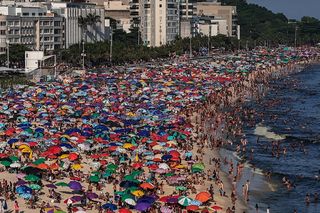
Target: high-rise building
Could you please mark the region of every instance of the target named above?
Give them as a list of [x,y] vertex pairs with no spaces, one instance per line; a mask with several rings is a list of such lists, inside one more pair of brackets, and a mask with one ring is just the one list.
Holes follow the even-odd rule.
[[146,46],[159,46],[164,45],[174,40],[177,35],[178,35],[179,31],[179,23],[178,4],[176,0],[140,0],[139,9],[140,25],[140,29],[142,40]]

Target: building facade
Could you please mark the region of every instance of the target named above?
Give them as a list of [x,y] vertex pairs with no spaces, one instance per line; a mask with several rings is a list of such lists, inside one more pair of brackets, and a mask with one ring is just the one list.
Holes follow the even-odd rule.
[[43,8],[26,8],[4,7],[0,7],[1,14],[0,19],[0,53],[5,53],[8,44],[22,44],[33,50],[53,50],[60,49],[64,48],[64,40],[63,36],[64,24],[63,18],[49,12]]
[[139,9],[139,28],[141,35],[143,43],[148,46],[159,46],[164,45],[174,40],[179,33],[179,25],[178,2],[175,0],[152,0],[154,1],[146,0],[140,0]]
[[197,15],[200,16],[213,16],[219,19],[225,19],[227,22],[228,32],[228,36],[237,36],[237,13],[236,6],[225,6],[218,2],[198,2],[196,8],[197,6]]
[[[65,22],[65,47],[67,48],[74,44],[82,43],[82,41],[89,42],[89,43],[103,41],[106,39],[105,30],[105,12],[103,7],[97,6],[95,4],[73,3],[58,3],[52,2],[52,6],[51,10],[59,15],[64,18]],[[91,25],[89,23],[86,27],[81,27],[79,20],[80,17],[86,17],[90,14],[98,17],[99,19],[97,22]]]

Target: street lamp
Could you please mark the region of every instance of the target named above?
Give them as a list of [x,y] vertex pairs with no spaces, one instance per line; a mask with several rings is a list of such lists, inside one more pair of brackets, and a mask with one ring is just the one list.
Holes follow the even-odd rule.
[[7,67],[9,70],[10,66],[10,50],[9,49],[10,43],[9,39],[6,40],[7,48]]
[[10,29],[11,28],[7,27],[7,37],[6,41],[7,47],[7,67],[9,70],[10,64],[10,49],[9,51],[10,47],[10,41],[8,37],[9,37],[9,33]]
[[82,67],[83,71],[85,68],[85,64],[84,63],[86,54],[85,53],[84,45],[84,41],[82,41],[82,54],[81,52],[82,60]]
[[110,65],[112,65],[112,61],[113,47],[113,29],[111,25],[111,29],[110,27],[111,30],[110,35],[110,46],[109,53],[110,61]]

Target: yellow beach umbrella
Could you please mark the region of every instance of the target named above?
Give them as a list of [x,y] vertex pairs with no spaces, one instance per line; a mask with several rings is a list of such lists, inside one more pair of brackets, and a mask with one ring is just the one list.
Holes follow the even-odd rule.
[[63,154],[58,158],[63,159],[70,157],[69,156],[69,154]]
[[72,164],[72,169],[75,170],[80,170],[84,167],[80,164],[74,164],[73,166]]
[[123,148],[128,149],[132,148],[134,146],[130,143],[125,143],[123,146]]
[[145,193],[141,190],[136,190],[132,192],[131,192],[134,196],[138,197],[142,197],[144,194]]

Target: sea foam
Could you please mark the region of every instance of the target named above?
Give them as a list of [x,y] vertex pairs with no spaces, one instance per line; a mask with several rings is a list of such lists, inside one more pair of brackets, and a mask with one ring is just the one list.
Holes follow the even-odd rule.
[[262,136],[269,139],[276,140],[284,140],[285,138],[285,136],[283,135],[279,135],[271,131],[269,131],[269,128],[261,125],[262,124],[258,124],[255,129],[254,132],[255,135]]

